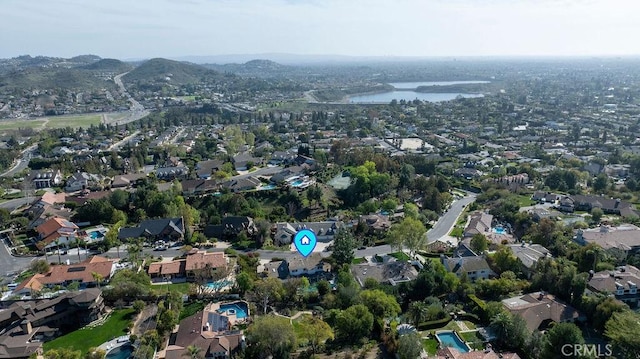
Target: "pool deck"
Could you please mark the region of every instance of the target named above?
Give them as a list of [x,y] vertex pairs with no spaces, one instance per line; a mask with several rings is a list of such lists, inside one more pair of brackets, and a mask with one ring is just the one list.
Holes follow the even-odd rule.
[[130,343],[129,337],[130,336],[126,335],[125,336],[121,336],[117,338],[113,339],[98,346],[98,349],[104,350],[107,353],[112,350],[119,347]]

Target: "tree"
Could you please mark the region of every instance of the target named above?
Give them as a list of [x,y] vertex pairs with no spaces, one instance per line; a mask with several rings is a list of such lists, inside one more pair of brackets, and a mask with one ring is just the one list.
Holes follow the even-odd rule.
[[484,235],[480,233],[476,233],[478,234],[474,234],[470,242],[471,248],[472,250],[478,254],[480,254],[487,250],[488,246],[488,241]]
[[[545,337],[544,358],[561,358],[566,357],[561,349],[567,344],[584,344],[584,339],[580,330],[574,323],[556,323],[545,335]],[[566,353],[566,346],[565,351]]]
[[350,343],[355,343],[370,334],[373,327],[374,317],[365,305],[360,304],[354,305],[339,313],[336,319],[336,330],[340,338]]
[[254,285],[254,283],[253,279],[249,273],[243,271],[236,275],[236,283],[241,293],[244,293],[252,289]]
[[102,349],[94,348],[90,348],[88,352],[84,357],[84,359],[105,359],[106,355],[106,351]]
[[377,319],[395,318],[401,311],[401,309],[395,297],[395,296],[386,293],[378,289],[373,290],[363,290],[359,295],[360,300]]
[[414,359],[419,358],[422,351],[422,345],[420,336],[417,333],[413,332],[400,336],[399,340],[397,352],[399,359]]
[[407,314],[416,328],[426,319],[427,315],[427,311],[428,305],[422,301],[415,301],[410,303],[409,308]]
[[282,282],[277,278],[270,277],[262,280],[254,284],[254,288],[248,293],[249,298],[250,298],[263,308],[263,312],[266,315],[269,305],[279,300],[284,294],[284,288]]
[[591,215],[593,222],[598,223],[600,222],[604,213],[602,209],[596,207],[591,210]]
[[247,341],[252,354],[248,357],[259,358],[267,358],[271,355],[274,359],[281,358],[288,358],[289,354],[296,346],[296,336],[290,321],[288,318],[281,317],[273,315],[264,315],[256,318],[253,324],[251,324],[247,330]]
[[312,316],[310,317],[306,317],[300,322],[301,330],[301,337],[309,342],[314,356],[317,353],[320,347],[326,340],[335,338],[332,328],[328,324],[318,317]]
[[335,236],[334,241],[334,248],[331,255],[335,262],[338,266],[349,265],[353,261],[354,257],[354,251],[356,247],[356,242],[353,233],[348,229],[342,227]]
[[81,359],[82,355],[81,350],[74,350],[70,348],[59,348],[55,349],[50,349],[43,353],[43,357],[46,359]]
[[620,354],[620,358],[627,359],[637,359],[640,352],[640,336],[637,335],[640,333],[640,314],[630,311],[626,311],[624,312],[618,312],[613,314],[606,324],[605,334],[611,341],[614,347]]
[[48,262],[46,260],[42,259],[39,259],[32,261],[29,266],[29,269],[33,272],[43,274],[48,273],[50,270],[50,266]]
[[513,253],[509,247],[505,246],[500,246],[496,252],[490,257],[493,268],[497,273],[501,273],[507,271],[511,271],[515,273],[520,272],[520,264],[519,260]]
[[423,223],[417,219],[409,217],[407,217],[400,223],[392,225],[387,234],[387,238],[390,244],[395,248],[401,250],[405,248],[409,249],[412,259],[415,252],[416,251],[423,247],[426,242],[426,229]]
[[606,190],[608,186],[609,179],[607,175],[604,173],[599,173],[593,181],[593,190],[597,193],[599,193]]

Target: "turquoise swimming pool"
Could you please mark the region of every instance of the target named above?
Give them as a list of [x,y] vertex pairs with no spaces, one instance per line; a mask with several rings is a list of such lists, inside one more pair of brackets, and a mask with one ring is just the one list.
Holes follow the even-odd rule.
[[133,345],[128,344],[127,344],[120,346],[113,349],[106,354],[105,359],[127,359],[131,357],[133,353],[134,349]]
[[493,232],[497,234],[504,234],[506,233],[506,229],[504,227],[498,226],[493,228]]
[[247,318],[249,310],[247,304],[243,302],[236,302],[234,303],[222,304],[217,312],[221,313],[230,314],[235,314],[237,319],[243,319]]
[[216,290],[220,290],[233,284],[233,282],[228,280],[221,280],[223,281],[219,281],[207,283],[206,287]]
[[451,331],[441,332],[436,334],[437,339],[443,347],[452,347],[456,349],[462,353],[466,353],[470,351],[470,349],[460,338],[455,332]]

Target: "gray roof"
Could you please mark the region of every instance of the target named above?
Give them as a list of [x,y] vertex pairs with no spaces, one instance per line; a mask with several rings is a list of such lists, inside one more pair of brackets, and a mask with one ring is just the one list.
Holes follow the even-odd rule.
[[538,260],[545,257],[550,256],[550,251],[544,247],[538,244],[527,244],[523,243],[521,244],[516,244],[508,245],[511,249],[514,254],[522,263],[526,268],[533,268]]
[[418,271],[409,262],[403,261],[392,261],[392,262],[372,264],[369,263],[354,265],[350,268],[355,278],[362,287],[364,285],[367,278],[372,278],[381,283],[389,283],[393,285],[397,283],[409,281],[416,279],[418,275]]
[[184,234],[184,222],[182,217],[178,217],[176,218],[171,218],[147,220],[143,221],[136,227],[129,227],[121,228],[118,234],[119,239],[135,238],[145,236],[143,235],[154,236],[158,236],[168,227],[181,234]]
[[474,271],[491,270],[485,258],[483,257],[477,256],[475,257],[446,258],[445,259],[445,265],[451,272],[456,273],[465,273]]

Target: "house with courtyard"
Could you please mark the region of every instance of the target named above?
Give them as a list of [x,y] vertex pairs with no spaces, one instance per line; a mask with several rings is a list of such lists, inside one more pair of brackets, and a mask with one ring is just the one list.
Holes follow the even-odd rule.
[[575,322],[581,322],[586,320],[586,317],[577,310],[571,306],[558,299],[553,295],[542,292],[535,292],[502,300],[503,306],[512,314],[517,315],[523,318],[529,331],[542,330],[548,327],[552,323]]
[[217,303],[207,305],[204,309],[180,321],[176,329],[171,334],[165,348],[157,353],[157,359],[181,359],[189,356],[188,348],[194,346],[202,349],[202,357],[209,359],[228,359],[233,357],[246,347],[244,333],[240,330],[231,330],[234,320],[227,312],[219,312],[216,308]]
[[77,232],[79,228],[76,224],[66,219],[58,217],[53,217],[36,227],[36,230],[38,234],[38,239],[36,245],[39,250],[44,250],[56,247],[67,246],[70,244],[75,242],[78,238],[78,234]]
[[587,288],[593,292],[611,296],[627,304],[633,308],[637,308],[640,300],[640,291],[637,290],[640,283],[640,270],[636,267],[629,265],[619,267],[612,271],[603,271],[590,274]]

